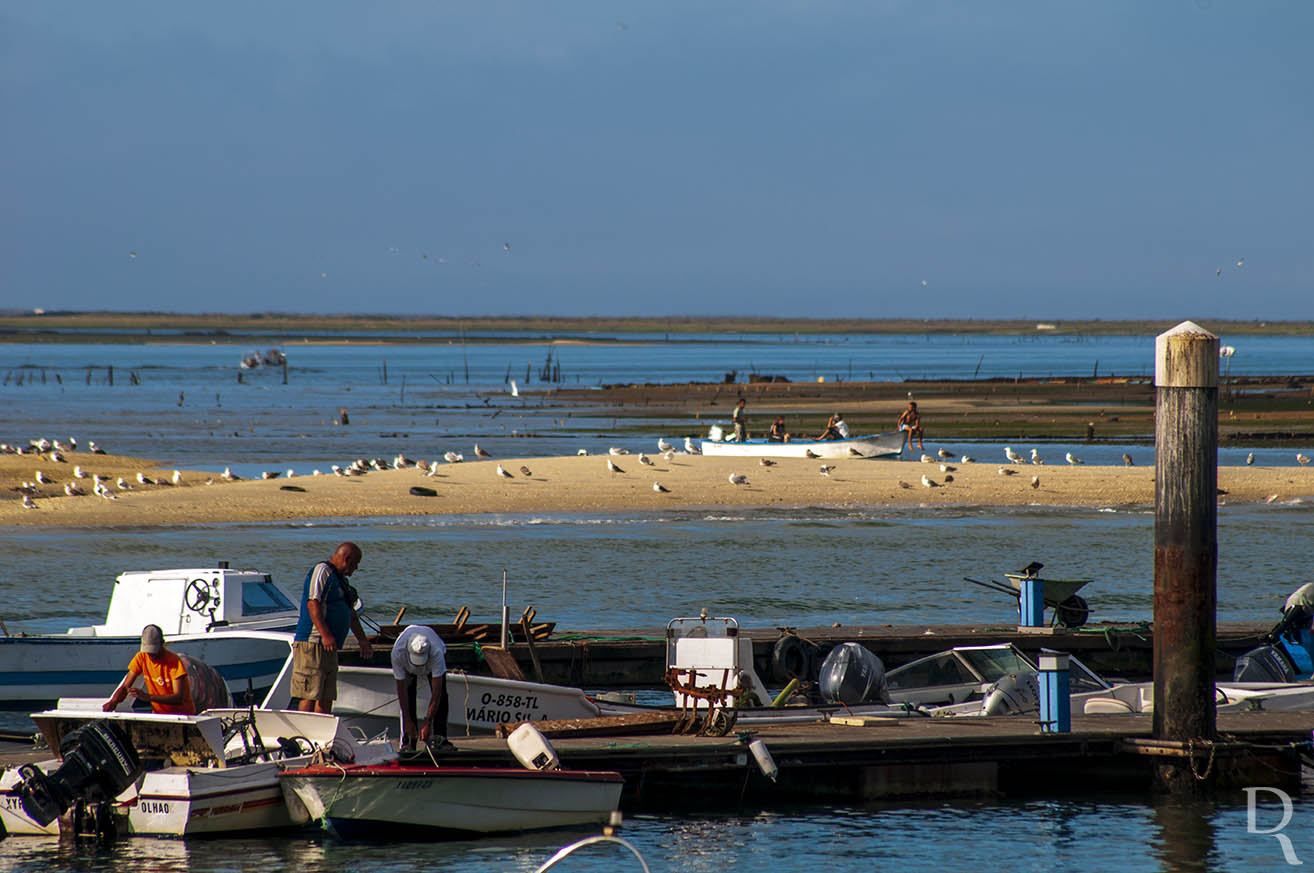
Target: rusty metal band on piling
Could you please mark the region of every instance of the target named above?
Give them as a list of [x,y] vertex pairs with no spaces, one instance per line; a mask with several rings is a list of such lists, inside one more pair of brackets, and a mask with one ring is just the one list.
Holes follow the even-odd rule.
[[1153,735],[1158,739],[1182,740],[1215,738],[1217,718],[1214,699],[1216,628],[1217,523],[1218,337],[1188,321],[1156,338],[1156,455],[1154,585],[1154,695]]

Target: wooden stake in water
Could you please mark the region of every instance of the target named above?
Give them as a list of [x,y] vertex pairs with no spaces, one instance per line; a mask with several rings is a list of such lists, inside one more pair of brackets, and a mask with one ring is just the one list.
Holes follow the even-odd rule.
[[507,603],[507,572],[505,567],[503,572],[502,589],[501,626],[500,645],[504,650],[508,647],[509,637],[509,609]]

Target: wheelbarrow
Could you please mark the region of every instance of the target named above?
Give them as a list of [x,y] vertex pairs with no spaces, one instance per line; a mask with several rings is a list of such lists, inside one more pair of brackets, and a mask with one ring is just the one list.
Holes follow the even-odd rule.
[[987,582],[964,577],[965,581],[1020,598],[1023,580],[1038,580],[1044,583],[1044,605],[1054,610],[1052,624],[1062,627],[1076,628],[1086,624],[1090,611],[1087,601],[1076,593],[1092,579],[1040,579],[1036,574],[1040,565],[1033,565],[1034,572],[1004,573],[1010,585],[1005,585],[992,579]]

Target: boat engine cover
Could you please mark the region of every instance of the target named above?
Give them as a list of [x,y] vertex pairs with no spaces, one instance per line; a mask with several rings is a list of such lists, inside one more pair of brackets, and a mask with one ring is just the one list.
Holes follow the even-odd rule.
[[888,703],[888,696],[884,666],[879,657],[857,642],[846,642],[834,647],[824,660],[820,668],[818,678],[820,693],[825,701],[849,705],[867,702]]
[[1265,645],[1247,652],[1238,658],[1234,668],[1233,681],[1242,682],[1271,682],[1290,683],[1296,681],[1296,672],[1289,657],[1275,645]]
[[65,736],[60,747],[62,762],[58,769],[48,774],[30,763],[18,768],[23,780],[19,790],[23,810],[32,820],[44,828],[78,800],[96,803],[111,799],[135,781],[142,771],[138,756],[125,729],[110,720],[100,720],[85,725]]

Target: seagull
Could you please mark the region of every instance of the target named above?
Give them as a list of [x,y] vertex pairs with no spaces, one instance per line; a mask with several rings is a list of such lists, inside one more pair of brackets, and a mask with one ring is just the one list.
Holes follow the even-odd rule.
[[674,449],[673,445],[663,438],[658,438],[657,445],[660,452],[665,453]]
[[691,437],[686,436],[684,440],[685,447],[685,451],[690,454],[699,454],[701,453],[697,446],[695,446]]
[[86,494],[85,490],[70,481],[64,485],[64,491],[67,496],[85,496]]
[[1038,489],[1040,484],[1039,475],[1031,477],[1031,487],[1034,489]]
[[94,489],[94,490],[97,495],[107,500],[118,500],[117,496],[107,487],[99,483],[98,482]]
[[1004,452],[1007,459],[1012,463],[1019,464],[1023,463],[1023,458],[1012,450],[1010,446],[1004,446]]
[[610,472],[615,473],[624,473],[625,471],[614,463],[609,457],[607,460],[607,465]]
[[638,457],[639,464],[648,465],[652,466],[654,462],[643,453],[641,451]]
[[1016,475],[1016,471],[1010,468],[1000,466],[997,471],[999,475],[1003,475],[1008,476]]
[[577,450],[577,456],[587,456],[588,453],[586,449],[581,448]]
[[51,484],[55,481],[38,469],[35,474],[35,481],[42,484]]
[[830,472],[835,469],[835,466],[833,465],[822,464],[819,469],[822,476],[829,476]]
[[136,479],[139,484],[148,485],[156,484],[154,480],[149,477],[146,477],[143,473],[139,471],[136,476]]
[[774,466],[777,462],[769,458],[763,457],[759,459],[760,465],[766,467]]
[[1043,459],[1039,456],[1038,451],[1033,447],[1030,452],[1031,463],[1035,465],[1043,465],[1044,463]]
[[92,453],[99,454],[106,454],[105,450],[98,446],[95,441],[89,441],[88,445],[89,449]]
[[976,459],[966,455],[962,455],[960,459],[960,463],[964,464],[975,463]]
[[1265,503],[1270,504],[1276,500],[1277,500],[1279,495],[1276,493],[1274,493],[1265,498]]
[[532,477],[532,473],[528,467],[523,464],[520,468],[520,472],[526,477]]
[[271,480],[276,478],[281,474],[277,471],[264,471],[261,475],[262,480]]
[[1134,462],[1132,457],[1129,453],[1125,453],[1121,456],[1125,466],[1134,466]]
[[933,457],[927,454],[923,453],[920,457],[920,462],[925,463],[930,463],[934,461]]
[[730,473],[728,479],[731,485],[748,485],[748,480],[745,474],[739,473]]
[[933,480],[929,479],[924,473],[921,478],[921,483],[926,487],[930,488],[939,487],[939,483],[937,483]]
[[519,397],[519,393],[517,385],[515,380],[510,380],[510,395],[513,397]]
[[669,493],[669,489],[664,486],[659,482],[653,482],[653,490],[658,493]]
[[29,495],[24,495],[22,499],[22,504],[25,509],[37,509],[38,507],[35,501]]
[[68,461],[63,454],[57,450],[52,450],[49,456],[52,462],[65,463]]
[[940,464],[938,469],[942,472],[955,472],[957,469],[957,467],[951,465],[945,464]]
[[676,452],[672,449],[667,451],[663,453],[663,459],[668,463],[672,462]]
[[1075,456],[1070,452],[1065,453],[1065,458],[1069,464],[1073,465],[1082,464],[1085,462]]
[[1245,462],[1248,465],[1253,465],[1255,457],[1254,453],[1250,452],[1247,456]]
[[950,474],[946,474],[944,477],[944,483],[950,483],[954,481],[954,477]]
[[296,476],[294,469],[288,468],[284,474],[286,478],[290,479]]
[[1242,267],[1244,263],[1244,257],[1240,258],[1236,261],[1236,266],[1238,267]]
[[509,472],[499,463],[496,468],[497,475],[504,478],[513,478],[513,474]]
[[805,456],[810,459],[819,459],[821,456],[814,452],[809,448],[805,448]]
[[[341,477],[345,475],[343,469],[339,465],[333,464],[330,468],[332,472],[335,476]],[[229,478],[226,474],[224,478]],[[225,473],[228,472],[226,467]]]
[[854,457],[860,458],[865,457],[860,451],[855,448],[850,446],[847,451],[848,451],[849,456]]
[[940,458],[947,460],[951,459],[956,456],[951,452],[944,448],[940,448],[937,453]]
[[1309,464],[1311,459],[1303,454],[1301,453],[1297,453],[1296,458],[1297,462],[1303,466]]
[[615,456],[626,455],[630,452],[626,449],[618,447],[609,447],[608,454]]
[[490,453],[483,449],[476,443],[474,446],[474,453],[476,457],[485,458],[491,457]]
[[117,478],[116,487],[120,490],[129,490],[132,486],[121,476]]
[[75,477],[81,479],[88,477],[88,473],[82,470],[81,466],[76,464],[73,472]]
[[431,477],[437,475],[437,471],[439,467],[437,460],[430,462],[426,475]]
[[[227,481],[236,481],[242,478],[230,470],[230,468],[226,466],[220,477]],[[336,474],[341,475],[340,469],[335,466],[334,469]]]
[[899,487],[903,489],[910,489],[912,486],[908,483],[904,481],[900,480],[898,483]]
[[457,463],[463,461],[463,455],[452,451],[446,451],[443,456],[446,461],[450,463]]

